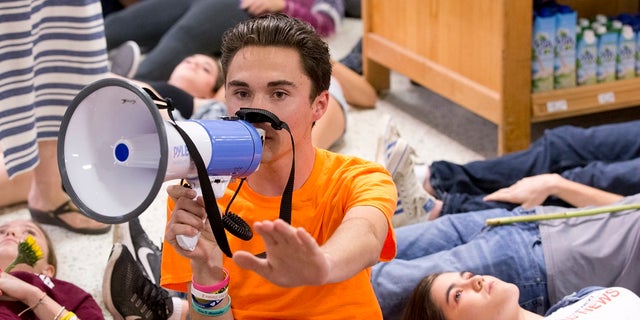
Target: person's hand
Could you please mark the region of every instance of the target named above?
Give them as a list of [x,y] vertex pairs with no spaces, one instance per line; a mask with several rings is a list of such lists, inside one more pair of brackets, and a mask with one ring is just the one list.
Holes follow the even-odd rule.
[[542,174],[537,176],[527,177],[522,179],[509,187],[500,189],[488,195],[483,198],[484,201],[498,201],[519,204],[526,209],[542,204],[553,192],[553,186],[557,184],[558,179],[564,179],[556,174]]
[[285,8],[285,0],[241,0],[240,4],[240,8],[246,11],[253,16],[257,16],[262,14],[271,13],[282,12]]
[[[221,261],[221,252],[218,246],[208,221],[202,197],[200,196],[195,199],[197,195],[196,191],[179,185],[167,186],[167,194],[174,200],[175,206],[172,213],[165,232],[165,237],[167,241],[179,254],[196,262],[211,262],[212,260]],[[201,234],[193,251],[186,250],[179,245],[176,238],[179,235],[184,235],[188,237],[196,236],[199,232]]]
[[302,228],[296,228],[279,219],[274,221],[268,221],[256,222],[253,227],[255,232],[262,237],[266,248],[266,258],[259,258],[246,251],[237,251],[233,257],[236,264],[242,268],[253,270],[264,278],[277,285],[284,287],[289,287],[305,285],[320,285],[325,283],[329,277],[330,263],[328,256],[324,253],[311,235]]
[[42,293],[40,289],[27,282],[24,281],[10,274],[0,270],[0,300],[12,301],[16,301],[16,300],[24,302],[30,297],[33,296],[41,295]]

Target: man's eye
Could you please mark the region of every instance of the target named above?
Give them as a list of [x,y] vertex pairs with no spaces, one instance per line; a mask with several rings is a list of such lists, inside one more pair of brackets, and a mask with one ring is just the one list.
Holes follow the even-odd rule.
[[244,98],[248,97],[248,94],[245,92],[241,91],[237,91],[234,95],[240,98]]

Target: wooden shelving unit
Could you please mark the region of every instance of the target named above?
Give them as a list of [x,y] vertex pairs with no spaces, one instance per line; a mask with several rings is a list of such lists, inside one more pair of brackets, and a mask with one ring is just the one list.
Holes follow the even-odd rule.
[[[531,123],[640,105],[640,78],[531,94],[531,44],[533,0],[472,1],[464,0],[408,0],[398,1],[376,0],[363,0],[363,57],[365,78],[379,90],[390,88],[390,70],[396,71],[486,119],[496,124],[498,128],[498,153],[502,154],[527,148],[531,138]],[[589,0],[561,1],[577,10],[580,17],[592,18],[597,13],[612,15],[624,12],[638,12],[638,0],[619,0],[611,1]]]

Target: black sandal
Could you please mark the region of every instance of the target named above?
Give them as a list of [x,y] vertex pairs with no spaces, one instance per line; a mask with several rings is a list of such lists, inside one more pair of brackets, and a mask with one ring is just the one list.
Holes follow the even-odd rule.
[[57,208],[51,211],[45,211],[32,208],[28,208],[29,211],[33,220],[39,223],[58,226],[73,232],[82,234],[95,235],[107,233],[111,230],[111,225],[105,226],[107,227],[97,229],[87,228],[77,228],[72,226],[60,218],[60,215],[76,212],[84,215],[79,209],[74,206],[70,199]]

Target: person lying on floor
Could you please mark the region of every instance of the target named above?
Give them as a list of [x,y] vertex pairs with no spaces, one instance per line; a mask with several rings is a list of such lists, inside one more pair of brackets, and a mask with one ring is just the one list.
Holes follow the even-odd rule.
[[[487,226],[486,219],[574,211],[579,209],[550,206],[538,206],[531,209],[518,208],[511,210],[501,208],[442,216],[437,219],[396,228],[397,254],[394,260],[376,264],[372,269],[372,283],[386,320],[399,317],[413,290],[423,277],[433,273],[462,270],[477,274],[490,275],[516,285],[520,291],[519,303],[525,309],[541,315],[566,294],[591,285],[607,287],[624,286],[635,293],[640,294],[640,280],[636,267],[640,262],[640,210],[636,209],[583,217],[508,224],[497,226]],[[640,194],[625,197],[569,181],[567,191],[561,199],[585,208],[596,208],[623,205],[640,206]]]
[[633,320],[637,318],[640,313],[640,298],[628,289],[620,287],[587,287],[566,296],[543,316],[531,312],[518,305],[519,290],[517,286],[491,276],[475,275],[469,272],[448,272],[432,274],[423,278],[414,290],[403,315],[403,320],[455,320],[470,319],[481,320],[488,319],[495,320],[510,319],[533,320],[541,319],[552,320],[568,319],[599,320],[604,319]]
[[104,319],[101,308],[89,293],[71,283],[55,278],[57,265],[56,255],[52,243],[47,234],[36,222],[29,220],[15,220],[0,224],[0,268],[5,271],[18,256],[20,242],[24,241],[29,234],[41,251],[41,257],[32,265],[24,263],[16,264],[10,272],[0,271],[0,319],[6,320],[33,319]]
[[392,175],[399,191],[399,204],[393,219],[395,227],[427,220],[431,220],[443,215],[495,208],[513,209],[519,206],[529,208],[538,205],[582,206],[581,202],[573,203],[562,198],[566,181],[576,182],[625,196],[640,193],[640,184],[637,179],[640,166],[640,120],[582,128],[574,126],[562,126],[548,130],[527,149],[491,159],[470,162],[462,165],[446,161],[435,161],[428,165],[416,158],[414,149],[399,134],[393,124],[389,123],[385,136],[381,137],[378,161],[386,166]]

